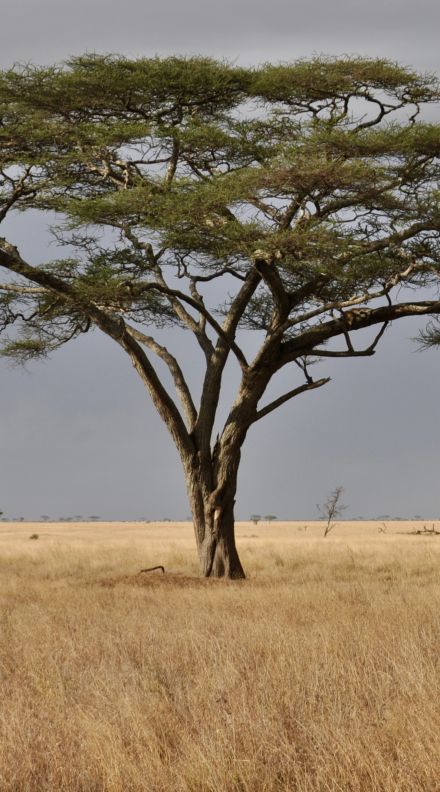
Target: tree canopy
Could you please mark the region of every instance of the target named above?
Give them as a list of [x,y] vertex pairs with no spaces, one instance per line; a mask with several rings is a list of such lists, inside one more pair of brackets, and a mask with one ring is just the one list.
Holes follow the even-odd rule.
[[[440,100],[438,79],[386,60],[355,57],[316,57],[291,63],[245,68],[203,57],[129,60],[118,56],[87,55],[50,68],[18,67],[0,74],[0,222],[11,211],[41,210],[59,217],[51,232],[68,254],[47,264],[24,261],[15,240],[0,240],[0,264],[7,276],[0,286],[0,329],[4,335],[2,354],[18,362],[46,356],[70,340],[97,327],[127,351],[174,440],[183,462],[203,574],[243,575],[233,537],[233,505],[241,447],[250,425],[298,394],[325,384],[329,378],[313,379],[309,365],[327,357],[371,356],[389,323],[409,315],[428,316],[428,326],[420,333],[423,344],[438,343],[440,252],[440,124],[424,120],[423,108]],[[207,364],[201,402],[196,405],[180,364],[171,351],[145,332],[145,326],[173,326],[192,332]],[[241,370],[241,383],[222,433],[214,443],[212,435],[225,364],[232,354]],[[259,404],[272,377],[289,362],[299,367],[304,382],[267,405]],[[253,360],[248,360],[239,342],[241,328],[256,330],[262,345]],[[165,361],[173,377],[179,402],[167,391],[151,361],[151,353]],[[353,332],[377,325],[376,337],[361,349],[353,342]],[[409,300],[407,287],[432,299]],[[212,307],[213,284],[220,298]],[[203,291],[210,282],[209,299]]]

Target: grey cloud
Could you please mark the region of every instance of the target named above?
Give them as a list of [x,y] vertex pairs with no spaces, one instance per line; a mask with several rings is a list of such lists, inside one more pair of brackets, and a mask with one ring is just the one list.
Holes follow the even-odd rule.
[[440,6],[433,0],[425,0],[421,3],[374,0],[368,3],[350,0],[335,2],[313,0],[309,2],[237,0],[192,0],[184,2],[169,0],[153,4],[138,0],[128,0],[122,4],[113,0],[68,3],[57,0],[19,0],[10,4],[3,26],[1,54],[1,66],[6,68],[15,60],[49,63],[86,51],[112,51],[134,56],[145,55],[201,52],[219,57],[236,57],[244,61],[260,62],[266,60],[289,59],[309,54],[313,51],[332,53],[353,52],[392,57],[421,68],[438,68],[439,61],[437,39],[440,16]]
[[[339,361],[324,369],[333,379],[323,390],[301,396],[254,428],[244,449],[236,514],[245,519],[252,511],[306,519],[316,516],[316,506],[336,484],[344,484],[351,514],[379,514],[439,516],[438,457],[440,430],[438,419],[440,353],[415,354],[409,338],[419,329],[415,322],[392,327],[374,359]],[[30,378],[0,362],[0,507],[11,517],[66,516],[95,514],[118,518],[185,516],[188,510],[182,472],[173,444],[127,359],[104,338],[96,333],[61,350],[47,364],[33,365]],[[314,52],[367,54],[393,58],[418,68],[440,71],[438,44],[440,9],[438,2],[366,2],[314,0],[303,2],[240,0],[147,3],[143,0],[106,1],[15,0],[3,11],[0,56],[1,69],[20,61],[48,64],[85,51],[118,52],[131,56],[198,52],[253,63],[306,56]],[[47,246],[43,223],[33,215],[7,226],[23,254],[32,261],[46,260],[57,252]],[[199,371],[186,337],[175,342],[195,382]],[[225,382],[223,405],[232,397],[236,377],[231,367]],[[292,372],[285,372],[278,383],[279,391],[291,387]]]

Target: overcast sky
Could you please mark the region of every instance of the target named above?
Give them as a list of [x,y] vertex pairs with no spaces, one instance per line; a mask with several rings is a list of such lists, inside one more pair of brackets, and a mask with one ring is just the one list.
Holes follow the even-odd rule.
[[[316,506],[336,484],[345,486],[346,516],[370,518],[378,515],[440,517],[439,457],[440,441],[439,403],[440,381],[440,350],[419,354],[411,340],[420,324],[412,319],[390,329],[374,358],[328,361],[322,371],[333,381],[322,389],[296,398],[253,428],[245,445],[237,499],[237,518],[246,519],[252,513],[274,513],[280,518],[311,519],[317,516]],[[110,519],[181,519],[189,514],[182,471],[172,442],[125,354],[97,331],[63,349],[46,363],[31,365],[31,374],[13,370],[0,360],[0,506],[8,517],[36,518],[44,514],[53,518],[96,515]],[[117,52],[131,57],[198,53],[237,60],[243,64],[293,59],[319,52],[338,55],[346,53],[385,57],[440,74],[440,5],[437,0],[408,1],[300,0],[164,0],[154,3],[143,0],[75,0],[16,0],[4,6],[0,36],[0,68],[8,68],[15,62],[53,63],[85,52]],[[42,222],[24,217],[7,222],[8,237],[33,264],[51,255]],[[175,342],[189,366],[193,365],[187,336]],[[225,406],[232,397],[235,379],[232,369],[225,388]],[[283,372],[277,387],[290,386],[290,372]]]

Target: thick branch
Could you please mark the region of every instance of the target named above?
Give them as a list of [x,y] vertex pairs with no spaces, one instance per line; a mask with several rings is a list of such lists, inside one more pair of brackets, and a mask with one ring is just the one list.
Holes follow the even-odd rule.
[[[389,295],[392,289],[406,278],[415,270],[424,264],[412,262],[404,271],[399,272],[389,279],[381,289],[375,292],[365,292],[360,295],[356,295],[347,300],[328,303],[324,303],[317,308],[305,313],[287,320],[284,325],[280,327],[276,335],[280,338],[287,329],[311,320],[323,314],[328,313],[334,310],[340,310],[363,304],[382,297],[386,297],[390,303]],[[323,286],[329,279],[323,278]],[[351,343],[347,340],[349,347]],[[294,294],[299,294],[301,290]],[[347,315],[344,312],[343,316]]]
[[0,238],[0,265],[6,269],[24,277],[31,281],[35,282],[49,291],[54,293],[60,296],[73,298],[75,294],[73,287],[59,278],[45,271],[32,267],[23,260],[19,254],[17,248],[9,243],[4,238]]
[[15,247],[0,238],[0,265],[11,271],[43,286],[63,298],[78,309],[100,329],[119,343],[130,356],[134,366],[143,380],[160,415],[166,424],[181,456],[193,456],[194,447],[178,408],[164,387],[144,351],[134,337],[128,332],[122,317],[116,316],[108,309],[103,309],[77,295],[74,288],[57,277],[51,274],[33,267],[23,260]]
[[[133,245],[136,250],[143,250],[155,275],[157,283],[156,288],[160,287],[166,295],[170,304],[178,317],[195,335],[199,344],[203,351],[208,362],[214,350],[213,344],[207,335],[205,329],[202,324],[198,323],[185,308],[176,296],[171,296],[169,288],[164,278],[162,270],[159,264],[159,259],[164,250],[161,251],[159,255],[154,255],[151,243],[140,242],[131,229],[125,225],[116,224]],[[155,284],[149,284],[143,289],[147,289],[155,288]]]
[[274,207],[269,206],[262,201],[256,198],[247,198],[248,202],[257,208],[263,213],[273,218],[274,220],[279,221],[281,216],[280,212],[273,208]]
[[[205,355],[207,362],[209,361],[214,349],[213,345],[206,333],[205,328],[192,317],[184,307],[181,302],[183,294],[169,288],[163,276],[162,270],[156,262],[155,271],[157,284],[149,284],[144,288],[156,288],[164,293],[167,297],[176,314],[195,335],[199,344]],[[193,300],[189,304],[196,303],[192,306],[202,314],[200,303]]]
[[[219,399],[223,371],[230,351],[230,345],[220,336],[213,354],[209,362],[205,376],[198,419],[194,434],[198,448],[204,448],[207,454],[210,443],[212,431]],[[248,272],[245,282],[233,301],[221,328],[228,338],[234,338],[238,324],[261,279],[260,275],[253,269]]]
[[171,353],[164,347],[160,345],[151,337],[144,334],[135,328],[126,324],[127,332],[135,339],[149,348],[163,360],[167,365],[173,378],[178,395],[183,408],[190,432],[192,430],[197,418],[197,412],[192,399],[189,389],[182,371],[177,361]]
[[336,351],[321,349],[314,349],[313,354],[322,357],[348,357],[367,356],[371,356],[375,354],[375,349],[387,327],[390,322],[386,321],[371,345],[365,350],[356,351],[353,347],[348,333],[346,329],[344,333],[347,343],[348,350]]
[[332,279],[331,276],[320,273],[316,278],[312,279],[299,288],[288,293],[290,301],[290,311],[310,296],[318,294]]
[[169,189],[171,187],[171,183],[175,174],[177,168],[179,152],[179,144],[177,139],[173,139],[173,148],[172,153],[167,172],[165,178],[165,182]]
[[213,280],[226,274],[229,274],[243,281],[246,281],[246,276],[241,275],[231,268],[227,267],[220,271],[212,274],[208,276],[193,276],[193,280],[196,282],[208,282]]
[[304,198],[304,195],[297,196],[292,200],[282,216],[279,227],[280,231],[287,229],[292,221],[296,213],[301,206],[301,202]]
[[[387,305],[375,309],[363,308],[346,311],[343,319],[334,319],[307,330],[296,337],[287,341],[281,345],[281,352],[277,366],[278,369],[300,356],[322,354],[316,350],[320,344],[330,339],[344,334],[344,330],[356,331],[380,323],[388,323],[409,316],[435,315],[440,313],[440,301],[425,301],[421,302],[403,303],[397,305]],[[379,335],[383,333],[385,326]]]
[[242,369],[249,367],[243,352],[233,340],[229,336],[212,316],[202,303],[190,297],[179,290],[170,289],[168,286],[159,284],[147,284],[144,288],[144,290],[156,289],[170,298],[176,298],[188,304],[196,310],[200,312],[206,319],[208,323],[214,329],[218,335],[234,353]]
[[399,232],[396,232],[386,237],[383,237],[373,242],[364,241],[361,247],[369,252],[375,252],[380,250],[384,250],[388,248],[398,248],[401,243],[413,238],[424,231],[439,231],[440,225],[438,220],[435,222],[423,221],[415,223]]
[[281,279],[279,273],[270,256],[264,253],[264,251],[256,250],[253,259],[253,265],[270,290],[274,299],[275,305],[271,323],[271,330],[276,331],[280,325],[285,321],[290,311],[291,303],[288,294],[285,289]]
[[315,382],[305,383],[305,384],[294,389],[275,400],[257,412],[251,423],[254,423],[267,415],[289,400],[303,392],[321,387],[331,380],[331,378],[324,378]]
[[17,285],[0,284],[0,290],[5,290],[15,292],[21,294],[47,294],[51,292],[48,289],[35,287],[36,288],[30,288],[15,286]]
[[173,400],[167,392],[150,361],[136,340],[129,334],[124,326],[124,331],[120,339],[116,339],[131,357],[133,365],[139,373],[147,388],[158,412],[168,428],[178,450],[182,458],[192,457],[195,449],[179,411]]

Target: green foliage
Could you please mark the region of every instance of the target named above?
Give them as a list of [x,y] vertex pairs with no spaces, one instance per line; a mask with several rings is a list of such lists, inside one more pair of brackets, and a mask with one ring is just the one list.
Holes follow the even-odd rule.
[[[438,282],[439,183],[440,125],[419,120],[422,104],[439,101],[438,80],[382,59],[316,57],[291,63],[245,68],[203,57],[129,60],[125,57],[90,54],[54,67],[21,66],[0,74],[0,221],[9,209],[54,211],[60,219],[53,231],[59,244],[73,247],[75,255],[40,267],[69,285],[62,295],[44,287],[40,293],[5,291],[0,298],[1,329],[16,325],[13,337],[5,339],[1,354],[20,362],[43,356],[95,326],[89,306],[145,324],[188,324],[169,295],[159,289],[165,268],[182,279],[194,273],[202,277],[217,277],[225,270],[239,278],[249,273],[257,254],[276,267],[284,287],[290,294],[317,278],[320,286],[297,303],[298,315],[323,304],[342,305],[358,294],[361,303],[396,279],[416,288]],[[274,293],[264,277],[241,318],[241,327],[268,331],[274,316]],[[217,307],[221,316],[230,306]],[[312,325],[299,323],[301,332]],[[293,335],[286,326],[285,339]],[[24,287],[22,277],[14,285]]]

